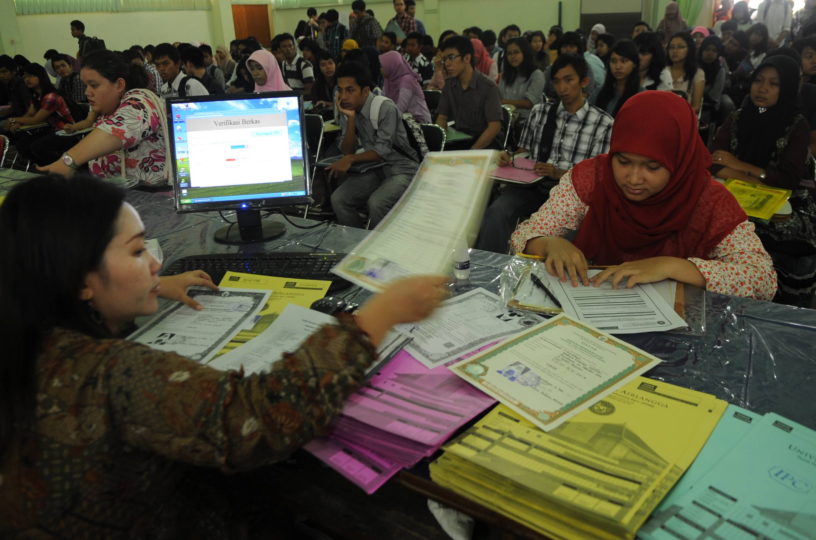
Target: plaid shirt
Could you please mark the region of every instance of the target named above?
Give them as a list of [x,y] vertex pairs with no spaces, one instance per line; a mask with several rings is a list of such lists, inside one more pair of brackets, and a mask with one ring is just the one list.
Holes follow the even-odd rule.
[[43,96],[40,102],[40,108],[54,113],[49,115],[46,120],[54,130],[63,129],[67,123],[73,123],[74,120],[64,99],[56,92],[51,92]]
[[429,81],[433,76],[433,72],[434,70],[433,65],[423,54],[419,54],[416,58],[412,59],[409,54],[405,53],[403,57],[414,72],[420,76],[423,82]]
[[[598,108],[590,105],[588,101],[574,114],[570,114],[559,102],[556,114],[556,130],[551,153],[547,162],[561,169],[568,170],[581,161],[608,152],[610,141],[613,119],[610,115]],[[537,160],[543,130],[549,109],[556,104],[542,103],[534,106],[520,138],[519,147],[530,151],[531,158]]]
[[393,19],[400,27],[406,35],[417,31],[416,22],[414,18],[406,13],[396,15]]
[[87,98],[85,94],[86,86],[81,80],[78,73],[75,72],[67,77],[60,79],[59,86],[59,93],[64,97],[70,98],[76,103],[87,103]]

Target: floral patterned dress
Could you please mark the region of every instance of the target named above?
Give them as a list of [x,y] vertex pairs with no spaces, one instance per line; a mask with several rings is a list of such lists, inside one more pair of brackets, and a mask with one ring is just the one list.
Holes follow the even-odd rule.
[[[161,99],[147,89],[131,89],[123,95],[119,106],[114,113],[99,116],[94,127],[122,140],[122,151],[105,155],[88,162],[90,173],[95,176],[105,178],[123,177],[141,184],[156,185],[166,183],[167,179],[165,172],[166,159],[165,122]],[[125,163],[125,172],[121,171],[123,158]]]

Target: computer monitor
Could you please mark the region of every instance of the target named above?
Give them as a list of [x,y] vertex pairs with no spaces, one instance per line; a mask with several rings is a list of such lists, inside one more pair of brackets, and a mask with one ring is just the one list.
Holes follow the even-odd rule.
[[286,206],[311,203],[302,96],[294,91],[269,93],[171,98],[166,101],[170,147],[170,162],[173,168],[175,208],[177,212],[191,212],[236,210],[237,222],[217,231],[214,240],[223,243],[245,243],[261,241],[283,234],[285,226],[278,222],[263,222],[260,212]]

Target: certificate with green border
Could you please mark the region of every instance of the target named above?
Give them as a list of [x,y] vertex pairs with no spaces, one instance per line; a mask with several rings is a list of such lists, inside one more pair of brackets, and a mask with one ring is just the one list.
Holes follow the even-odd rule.
[[465,359],[449,368],[456,374],[513,409],[547,432],[659,363],[659,359],[612,336],[562,314],[527,330],[473,357]]

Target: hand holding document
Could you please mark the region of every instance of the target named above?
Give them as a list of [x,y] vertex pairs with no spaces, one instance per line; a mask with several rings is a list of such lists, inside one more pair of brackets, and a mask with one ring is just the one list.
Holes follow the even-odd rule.
[[546,322],[542,323],[475,356],[451,366],[452,371],[481,390],[512,408],[545,431],[554,428],[660,362],[656,357],[562,314]]
[[382,222],[333,269],[334,273],[366,289],[379,292],[391,281],[412,275],[445,275],[450,273],[454,250],[463,238],[469,246],[476,238],[492,182],[488,175],[496,162],[496,151],[467,151],[457,152],[431,153],[427,155],[408,189]]
[[491,177],[495,180],[506,182],[521,184],[532,184],[544,178],[537,174],[534,169],[536,161],[528,158],[515,157],[513,165],[507,165],[498,167],[491,172]]
[[204,307],[200,312],[180,303],[174,304],[153,318],[141,328],[129,336],[130,340],[145,344],[159,350],[175,352],[196,361],[205,363],[211,358],[258,314],[266,302],[270,293],[266,291],[239,289],[213,291],[209,289],[191,288],[187,293]]

